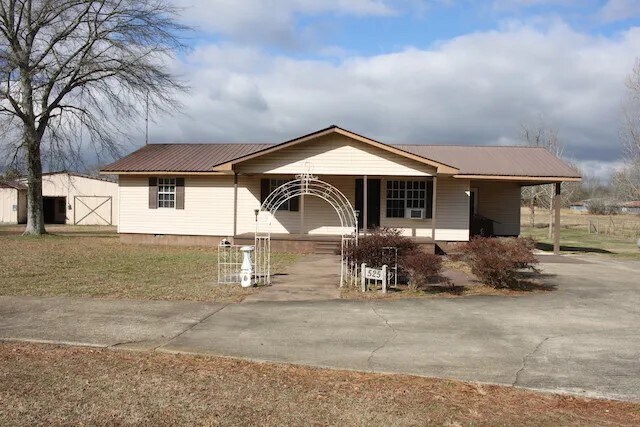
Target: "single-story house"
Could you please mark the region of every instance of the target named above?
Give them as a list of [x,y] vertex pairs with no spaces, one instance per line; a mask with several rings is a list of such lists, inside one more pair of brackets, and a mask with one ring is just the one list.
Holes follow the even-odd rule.
[[621,204],[620,209],[621,212],[627,214],[631,214],[640,215],[640,201],[628,201],[630,202],[625,202]]
[[570,204],[570,211],[573,213],[587,213],[588,211],[588,204],[590,200],[582,200],[584,201],[575,202]]
[[[335,126],[331,127],[278,144],[213,143],[209,144],[150,144],[103,168],[101,173],[118,175],[120,193],[118,231],[125,241],[197,244],[216,244],[223,238],[243,244],[253,241],[257,213],[266,197],[279,186],[301,174],[312,174],[341,192],[358,213],[358,226],[362,233],[376,227],[393,227],[423,243],[468,241],[472,232],[473,218],[479,217],[492,222],[494,236],[517,236],[520,232],[521,186],[580,180],[579,173],[543,148],[514,146],[471,146],[386,144]],[[271,225],[272,246],[307,251],[313,250],[313,242],[327,240],[342,233],[338,216],[330,204],[318,197],[303,196],[293,198],[280,206]]]
[[640,201],[633,201],[623,202],[599,199],[589,199],[573,203],[569,206],[572,213],[588,213],[590,203],[596,202],[604,206],[610,213],[631,214],[640,215]]
[[[48,224],[103,225],[116,225],[118,216],[118,183],[102,177],[96,177],[67,171],[42,173],[44,221]],[[0,186],[0,222],[19,224],[27,223],[27,181],[25,177]]]

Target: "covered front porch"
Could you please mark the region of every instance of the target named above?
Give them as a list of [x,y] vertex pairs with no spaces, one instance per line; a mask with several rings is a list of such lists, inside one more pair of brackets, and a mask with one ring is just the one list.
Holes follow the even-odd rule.
[[[329,255],[336,254],[340,248],[342,236],[338,235],[324,235],[275,233],[277,234],[271,234],[271,249],[276,252],[282,252],[312,254],[324,254]],[[439,245],[429,237],[415,237],[414,239],[422,249],[428,252],[435,253]],[[234,243],[238,245],[254,245],[255,233],[244,233],[234,236]],[[360,233],[361,237],[365,233]]]
[[[469,207],[468,180],[457,180],[433,176],[335,175],[320,175],[315,178],[327,186],[327,191],[337,191],[351,213],[355,211],[358,234],[362,236],[379,227],[399,229],[403,235],[417,239],[422,243],[430,243],[437,240],[450,241],[468,241]],[[323,199],[323,193],[315,195],[299,194],[294,187],[286,189],[288,197],[275,208],[267,226],[260,220],[261,232],[268,232],[276,239],[284,241],[337,241],[345,232],[335,207]],[[234,238],[244,241],[256,231],[256,215],[270,195],[284,184],[290,185],[296,182],[296,175],[247,174],[235,176],[235,205]],[[446,184],[441,190],[438,184],[442,179]],[[440,223],[440,214],[445,218]],[[354,228],[347,233],[353,234]]]

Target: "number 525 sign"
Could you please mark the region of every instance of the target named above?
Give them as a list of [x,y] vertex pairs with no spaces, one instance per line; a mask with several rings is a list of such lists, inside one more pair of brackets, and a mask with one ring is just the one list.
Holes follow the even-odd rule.
[[365,279],[382,280],[383,276],[383,271],[382,269],[378,269],[370,268],[366,267],[365,270],[364,275]]

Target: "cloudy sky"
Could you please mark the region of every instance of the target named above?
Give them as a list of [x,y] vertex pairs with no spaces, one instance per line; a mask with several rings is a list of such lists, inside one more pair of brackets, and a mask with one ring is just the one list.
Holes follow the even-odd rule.
[[176,0],[184,9],[183,20],[197,30],[188,39],[190,49],[176,61],[175,67],[192,88],[183,98],[182,114],[155,118],[150,133],[151,142],[278,142],[335,124],[387,143],[492,144],[520,144],[522,125],[547,127],[558,131],[566,156],[589,170],[591,175],[605,176],[615,168],[620,155],[621,112],[626,93],[625,81],[640,53],[640,0],[322,0]]

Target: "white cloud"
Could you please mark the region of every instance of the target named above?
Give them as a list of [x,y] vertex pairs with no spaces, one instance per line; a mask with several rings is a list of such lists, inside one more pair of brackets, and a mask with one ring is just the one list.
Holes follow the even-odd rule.
[[391,5],[391,1],[383,0],[269,0],[176,0],[177,5],[185,10],[183,15],[186,22],[195,26],[203,32],[217,33],[233,37],[236,41],[256,41],[274,43],[291,47],[296,47],[304,41],[299,39],[304,36],[297,29],[297,15],[315,15],[325,13],[331,13],[337,15],[364,16],[384,16],[396,14],[396,10]]
[[608,0],[601,10],[600,15],[605,22],[612,22],[634,18],[640,16],[640,1],[636,0]]
[[325,60],[304,60],[268,55],[254,49],[228,44],[203,47],[194,51],[182,65],[193,88],[192,93],[184,98],[185,116],[161,119],[161,124],[152,126],[152,141],[282,141],[334,123],[386,142],[486,144],[518,143],[521,123],[536,124],[542,115],[549,126],[558,130],[560,139],[567,145],[566,154],[579,161],[612,161],[619,156],[620,107],[625,93],[624,81],[640,48],[640,29],[632,29],[613,38],[596,37],[577,32],[563,25],[556,25],[545,31],[523,26],[511,25],[505,29],[461,36],[425,50],[411,48],[393,53],[368,57],[347,57],[340,62]]

